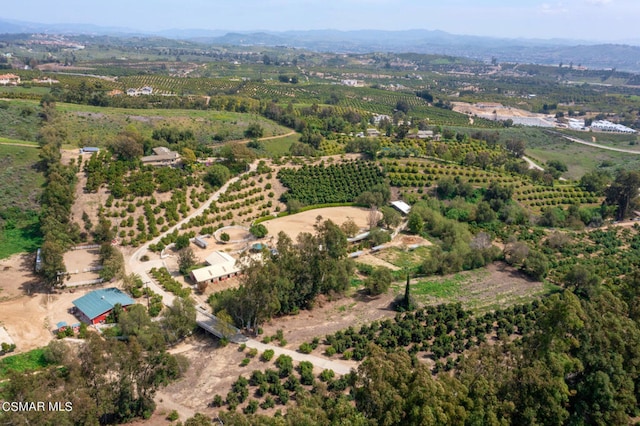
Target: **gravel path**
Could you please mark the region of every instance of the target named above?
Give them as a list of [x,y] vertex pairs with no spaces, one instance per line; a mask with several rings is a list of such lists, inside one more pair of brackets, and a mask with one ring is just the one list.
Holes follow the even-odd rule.
[[243,343],[248,347],[257,349],[261,353],[268,349],[272,349],[274,352],[276,357],[283,354],[290,356],[293,360],[298,362],[305,361],[311,362],[316,368],[333,370],[337,374],[345,375],[351,371],[352,367],[341,362],[307,354],[304,354],[277,346],[262,343],[252,339],[250,339]]

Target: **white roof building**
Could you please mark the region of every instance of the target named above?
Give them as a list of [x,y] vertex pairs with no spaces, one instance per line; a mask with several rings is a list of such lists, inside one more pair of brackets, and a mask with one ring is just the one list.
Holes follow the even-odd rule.
[[568,120],[568,124],[571,129],[576,130],[584,130],[585,126],[585,122],[586,121],[578,119],[570,118]]
[[609,121],[605,120],[600,120],[596,121],[593,121],[591,127],[592,130],[606,132],[629,133],[636,133],[635,130],[620,124],[613,123]]
[[226,253],[217,251],[215,251],[208,256],[205,261],[209,266],[191,271],[191,278],[197,283],[208,282],[212,283],[238,275],[240,270],[235,259]]
[[394,201],[390,203],[392,204],[391,205],[402,213],[406,215],[408,215],[412,207],[403,201]]

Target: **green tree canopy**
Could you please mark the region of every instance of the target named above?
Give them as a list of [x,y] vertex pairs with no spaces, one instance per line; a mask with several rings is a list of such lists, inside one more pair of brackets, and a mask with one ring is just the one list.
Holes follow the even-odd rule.
[[229,169],[225,166],[221,164],[215,164],[208,168],[207,172],[204,178],[205,181],[215,188],[219,188],[231,178],[231,173]]
[[391,270],[385,267],[377,267],[370,276],[365,279],[365,286],[368,291],[370,295],[379,295],[387,292],[388,289],[393,280],[393,276]]

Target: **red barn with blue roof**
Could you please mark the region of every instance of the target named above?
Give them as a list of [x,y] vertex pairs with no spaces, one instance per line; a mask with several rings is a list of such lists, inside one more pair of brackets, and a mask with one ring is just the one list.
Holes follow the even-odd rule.
[[75,307],[79,317],[83,321],[93,325],[104,322],[115,306],[119,303],[123,308],[135,304],[135,301],[117,288],[107,288],[93,291],[77,299],[72,302]]

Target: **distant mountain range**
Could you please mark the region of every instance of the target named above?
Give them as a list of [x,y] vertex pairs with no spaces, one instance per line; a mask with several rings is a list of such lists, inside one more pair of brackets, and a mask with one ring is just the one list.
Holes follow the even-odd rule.
[[223,30],[175,29],[156,32],[143,32],[125,28],[78,24],[41,24],[0,19],[0,33],[37,33],[107,35],[124,37],[135,36],[148,36],[187,40],[204,44],[250,46],[279,46],[300,48],[323,52],[346,53],[390,52],[403,53],[407,52],[456,56],[482,60],[496,59],[501,62],[514,62],[547,64],[572,63],[598,69],[613,68],[640,73],[640,46],[629,40],[627,44],[601,44],[581,40],[559,39],[513,39],[459,35],[436,30],[416,30],[394,31],[369,30],[343,31],[334,30],[229,32]]

